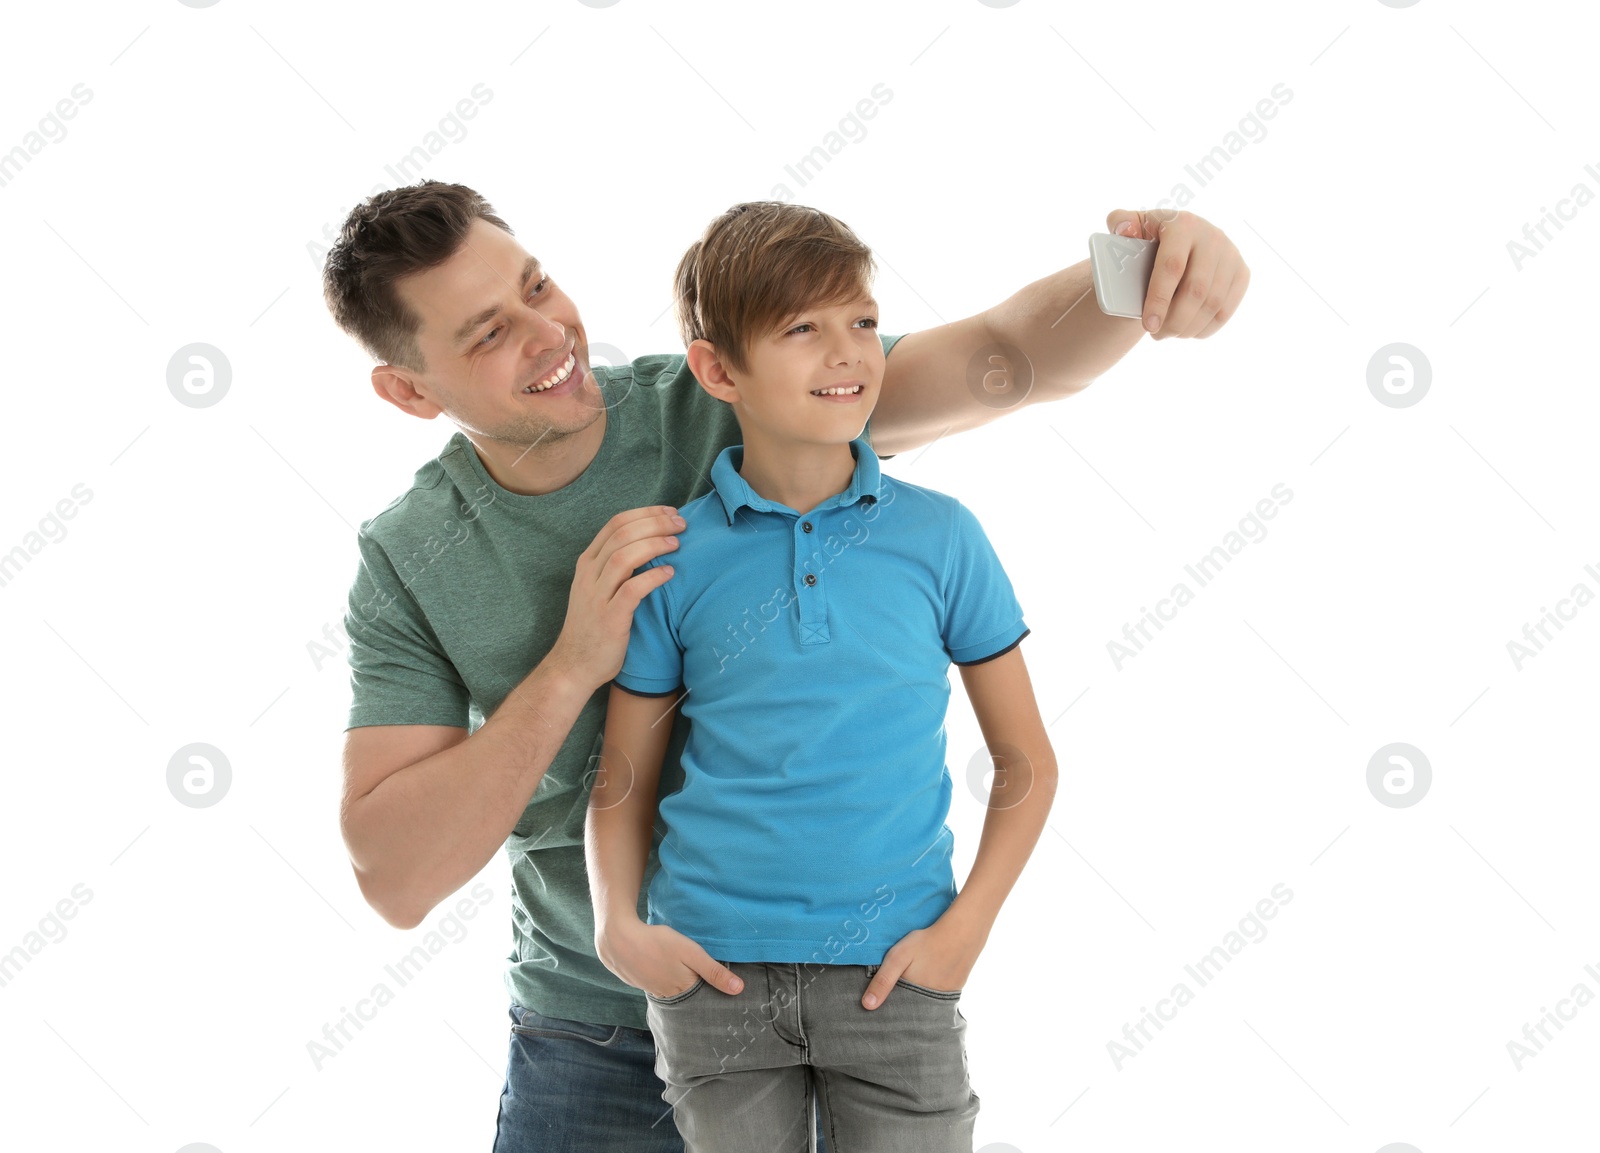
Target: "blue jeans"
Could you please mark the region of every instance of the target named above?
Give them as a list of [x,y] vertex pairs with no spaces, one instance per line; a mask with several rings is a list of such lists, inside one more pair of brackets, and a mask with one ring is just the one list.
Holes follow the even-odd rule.
[[[655,1072],[656,1048],[650,1031],[611,1025],[597,1025],[546,1016],[513,1003],[510,1007],[511,1035],[505,1085],[501,1096],[494,1153],[684,1153],[684,1145],[664,1098],[665,1086]],[[818,1153],[827,1153],[819,1138]]]

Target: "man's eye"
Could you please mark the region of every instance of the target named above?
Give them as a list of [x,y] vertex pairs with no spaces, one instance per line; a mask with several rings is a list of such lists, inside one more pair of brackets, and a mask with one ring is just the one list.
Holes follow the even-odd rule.
[[[478,343],[479,347],[487,346],[494,340],[503,326],[497,326],[484,336]],[[529,292],[530,297],[538,295],[546,286],[550,280],[547,274]]]

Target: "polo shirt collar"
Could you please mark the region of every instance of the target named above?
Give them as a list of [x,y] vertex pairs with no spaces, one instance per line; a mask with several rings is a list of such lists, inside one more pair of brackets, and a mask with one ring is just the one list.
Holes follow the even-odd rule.
[[[765,499],[757,493],[738,472],[743,460],[743,445],[733,445],[722,450],[714,462],[711,472],[712,483],[725,511],[728,523],[732,524],[740,507],[747,506],[753,510],[799,515],[797,511],[783,504]],[[881,477],[879,459],[864,438],[859,437],[849,442],[856,464],[849,485],[841,492],[823,501],[806,516],[836,507],[847,507],[860,501],[877,502],[881,492]]]

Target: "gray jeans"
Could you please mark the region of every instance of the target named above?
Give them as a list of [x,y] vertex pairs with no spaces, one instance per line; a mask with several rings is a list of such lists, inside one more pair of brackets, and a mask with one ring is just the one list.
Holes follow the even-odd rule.
[[980,1102],[968,1079],[959,991],[938,991],[901,981],[878,1009],[868,1011],[859,1002],[878,966],[723,962],[744,980],[743,991],[730,997],[699,979],[687,990],[667,998],[648,997],[647,1018],[657,1046],[656,1070],[689,1153],[805,1153],[813,1147],[812,1120],[820,1112],[829,1153],[971,1153],[974,1122]]

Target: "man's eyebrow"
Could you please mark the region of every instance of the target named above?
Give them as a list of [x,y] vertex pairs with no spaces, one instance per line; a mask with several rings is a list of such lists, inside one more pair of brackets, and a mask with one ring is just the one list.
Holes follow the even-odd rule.
[[[496,304],[471,317],[457,330],[452,339],[455,346],[459,347],[480,327],[497,316],[501,311],[500,306]],[[522,287],[526,286],[539,266],[538,257],[529,256],[524,265],[520,276]]]

